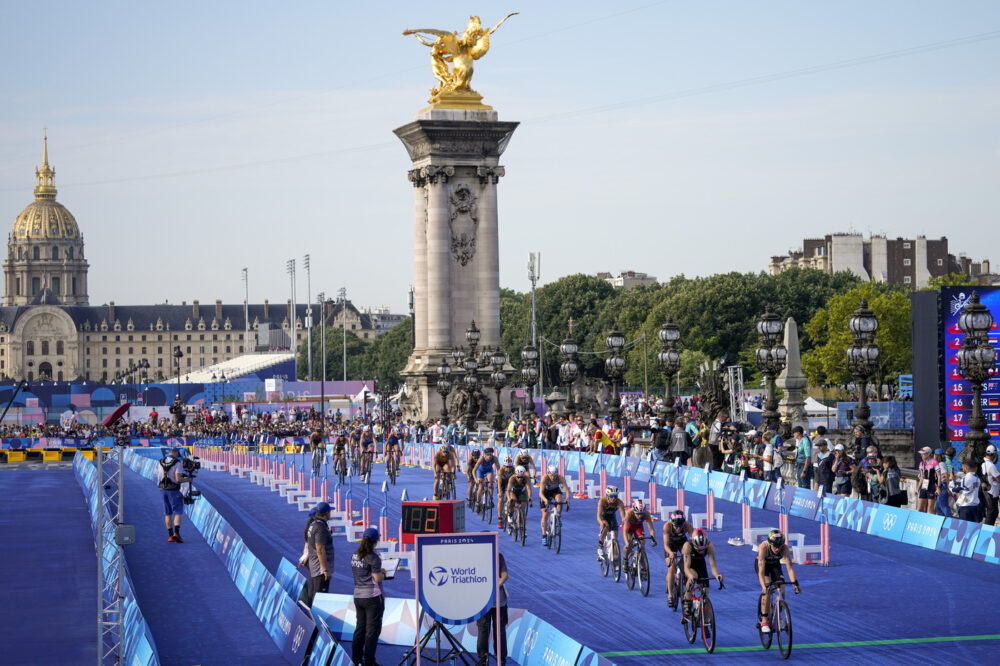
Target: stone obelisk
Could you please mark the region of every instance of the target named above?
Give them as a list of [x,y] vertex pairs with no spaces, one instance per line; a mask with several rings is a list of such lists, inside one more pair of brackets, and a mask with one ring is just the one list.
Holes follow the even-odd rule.
[[[498,162],[518,124],[499,120],[497,111],[481,103],[482,97],[468,86],[473,61],[465,56],[479,58],[488,46],[489,33],[482,29],[476,16],[460,37],[440,31],[408,31],[404,34],[438,36],[433,44],[421,38],[421,42],[432,47],[432,67],[441,87],[433,89],[429,107],[419,112],[415,120],[393,131],[406,147],[412,166],[407,175],[414,188],[414,295],[415,331],[414,348],[402,373],[406,381],[406,396],[401,405],[408,418],[427,420],[441,413],[442,397],[435,391],[437,368],[445,357],[452,365],[451,349],[465,344],[465,332],[474,320],[481,333],[479,347],[500,346],[499,303],[499,262],[497,185],[505,170]],[[463,62],[449,71],[437,54],[452,54],[454,63]],[[461,367],[453,367],[454,375],[461,375]]]
[[790,317],[786,320],[784,344],[787,350],[787,364],[776,380],[776,385],[783,390],[784,396],[779,403],[779,411],[783,420],[790,422],[793,427],[797,425],[808,428],[808,421],[804,407],[805,403],[801,392],[809,384],[802,371],[799,341],[796,321]]

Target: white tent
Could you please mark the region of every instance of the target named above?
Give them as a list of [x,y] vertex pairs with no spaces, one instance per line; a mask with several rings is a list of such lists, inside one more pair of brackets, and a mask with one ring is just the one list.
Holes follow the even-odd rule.
[[828,407],[810,396],[805,399],[804,409],[807,416],[811,417],[822,416],[826,416],[828,413],[835,416],[837,412],[836,406]]

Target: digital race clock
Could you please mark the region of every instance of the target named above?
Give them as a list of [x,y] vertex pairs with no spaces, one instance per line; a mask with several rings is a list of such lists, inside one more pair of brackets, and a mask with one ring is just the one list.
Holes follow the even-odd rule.
[[465,506],[465,500],[442,500],[438,501],[407,501],[402,503],[402,544],[412,545],[416,534],[443,534],[464,532]]

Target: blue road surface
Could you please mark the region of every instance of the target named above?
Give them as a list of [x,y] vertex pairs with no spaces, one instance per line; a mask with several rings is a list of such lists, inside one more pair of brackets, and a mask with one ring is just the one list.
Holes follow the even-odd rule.
[[[1000,570],[996,566],[833,527],[831,531],[833,567],[796,566],[804,591],[798,596],[787,590],[794,623],[794,661],[817,663],[867,663],[880,659],[959,663],[992,663],[1000,644],[1000,621],[994,600],[1000,597]],[[649,549],[653,575],[650,596],[643,598],[640,593],[601,575],[597,557],[596,500],[575,500],[564,517],[562,553],[558,554],[541,546],[537,489],[535,505],[529,512],[529,536],[525,548],[500,535],[510,574],[508,586],[512,607],[524,607],[619,665],[717,660],[781,659],[775,648],[763,653],[755,626],[755,606],[760,591],[752,566],[754,554],[748,546],[730,547],[726,539],[740,534],[740,507],[720,500],[715,505],[724,516],[724,531],[711,533],[727,589],[711,591],[719,627],[716,654],[706,655],[700,644],[688,645],[678,615],[666,605],[662,546]],[[274,492],[222,472],[204,472],[198,477],[204,493],[273,573],[280,555],[293,560],[301,551],[301,532],[307,517]],[[432,472],[404,465],[397,486],[390,488],[390,536],[397,533],[400,491],[407,487],[409,499],[423,499],[431,494]],[[336,536],[337,559],[331,592],[350,592],[348,557],[355,546]],[[382,503],[383,466],[376,465],[371,488],[372,522],[376,523]],[[404,571],[385,586],[389,596],[413,596],[412,581]],[[790,531],[806,533],[808,543],[819,542],[819,523],[791,517]],[[777,514],[756,509],[751,517],[754,526],[777,526]],[[466,531],[496,530],[471,512],[466,513]],[[704,511],[705,497],[688,492],[685,499],[692,511]],[[353,500],[358,511],[364,497],[364,486],[354,483]],[[659,488],[659,497],[673,504],[674,491]],[[465,479],[459,476],[459,497],[465,497]]]
[[138,602],[152,633],[162,664],[272,665],[285,663],[281,653],[236,587],[224,565],[196,529],[187,521],[181,528],[183,544],[169,543],[163,519],[163,506],[160,493],[155,484],[125,467],[125,520],[136,527],[137,543],[124,549]]
[[4,573],[0,623],[5,632],[0,662],[10,666],[31,665],[94,664],[97,654],[97,561],[94,539],[84,495],[71,469],[56,470],[24,465],[17,469],[4,469],[0,474],[0,491],[4,504],[0,517],[0,560]]

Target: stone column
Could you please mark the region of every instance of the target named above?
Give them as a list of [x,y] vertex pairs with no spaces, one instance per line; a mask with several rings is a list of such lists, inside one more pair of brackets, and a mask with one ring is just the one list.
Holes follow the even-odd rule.
[[505,175],[504,168],[500,166],[493,167],[481,166],[476,169],[482,188],[479,209],[479,221],[477,237],[478,254],[476,282],[478,293],[477,321],[482,333],[482,345],[500,346],[499,305],[499,250],[498,235],[497,184],[500,178]]
[[430,165],[422,168],[421,173],[427,181],[427,235],[426,239],[427,283],[427,348],[436,351],[447,349],[451,346],[451,241],[447,184],[448,178],[454,175],[454,167]]
[[428,327],[427,290],[428,286],[427,275],[428,264],[427,259],[427,241],[428,225],[426,180],[421,174],[421,169],[413,169],[408,172],[409,180],[414,184],[415,198],[414,243],[414,305],[415,333],[414,346],[415,350],[424,350],[427,346]]

